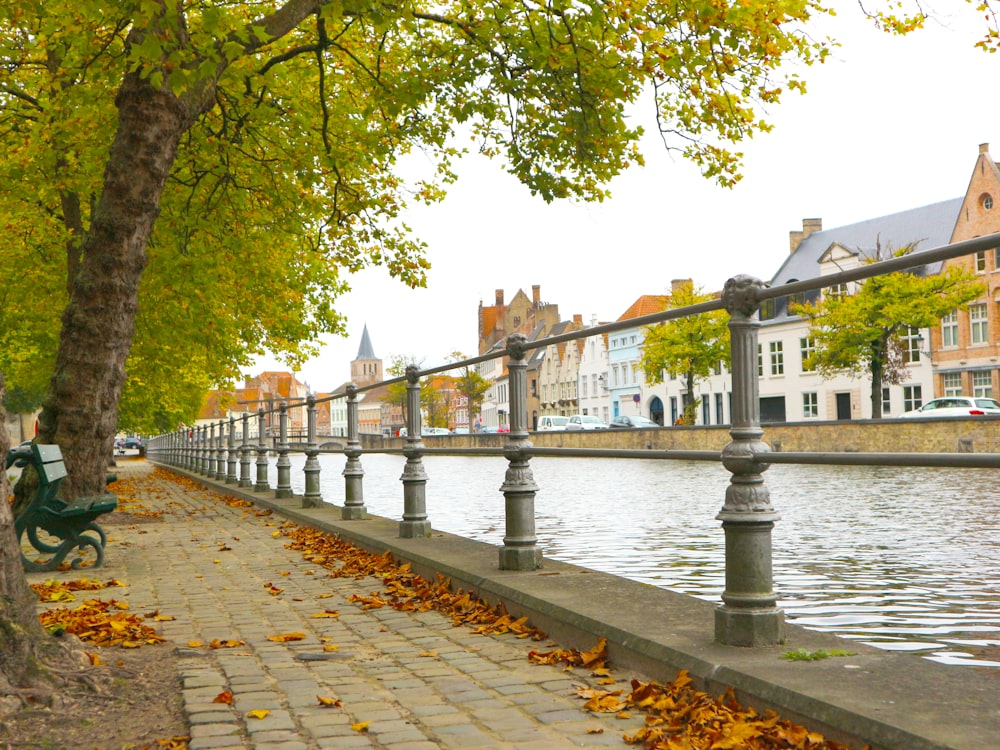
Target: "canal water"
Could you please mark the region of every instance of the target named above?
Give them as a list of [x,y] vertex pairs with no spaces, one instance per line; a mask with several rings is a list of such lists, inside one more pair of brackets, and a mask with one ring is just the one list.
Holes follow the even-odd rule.
[[[1000,668],[1000,470],[790,466],[772,466],[765,475],[775,509],[782,515],[773,532],[774,586],[789,622],[895,651],[909,651],[941,663]],[[537,458],[530,461],[536,484],[536,532],[544,555],[719,603],[724,586],[724,535],[716,515],[722,506],[730,475],[715,463],[616,459]],[[500,546],[504,531],[504,499],[499,490],[507,464],[503,458],[425,456],[427,512],[433,528]],[[365,503],[370,513],[398,520],[403,508],[401,476],[405,458],[372,453],[363,457]],[[344,504],[343,455],[321,455],[321,490],[325,502]],[[292,486],[297,494],[304,492],[303,455],[292,455]],[[273,458],[269,476],[272,486],[276,477]]]

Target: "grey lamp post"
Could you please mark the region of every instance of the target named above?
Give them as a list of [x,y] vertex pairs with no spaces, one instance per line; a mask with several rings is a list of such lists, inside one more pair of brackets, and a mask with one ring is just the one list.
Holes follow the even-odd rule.
[[237,455],[235,437],[235,417],[231,414],[229,420],[227,442],[228,453],[227,468],[225,480],[226,484],[236,484],[238,480],[236,472],[237,464]]
[[240,453],[240,477],[237,485],[242,488],[247,488],[252,486],[251,473],[251,462],[252,447],[249,441],[249,413],[244,411],[241,420],[242,435]]
[[268,447],[266,443],[265,413],[262,405],[258,410],[258,434],[256,448],[257,453],[256,464],[256,481],[254,485],[254,490],[258,492],[265,492],[270,489],[268,479],[268,464],[267,457]]
[[534,570],[541,566],[541,553],[536,544],[534,502],[537,489],[529,463],[533,445],[528,438],[527,423],[527,382],[526,337],[522,334],[512,334],[508,339],[507,345],[510,392],[510,431],[507,437],[504,454],[509,463],[501,490],[504,494],[506,523],[503,544],[499,551],[499,568],[507,570]]
[[404,491],[404,507],[403,518],[399,525],[399,537],[404,538],[416,538],[430,536],[431,526],[426,514],[426,485],[427,479],[422,460],[424,448],[421,436],[419,369],[413,364],[406,366],[407,431],[406,444],[402,450],[407,459],[401,479]]
[[289,458],[288,429],[288,410],[287,403],[283,401],[279,407],[279,442],[277,446],[278,458],[276,463],[277,473],[277,485],[275,491],[275,498],[287,498],[292,496],[291,479],[291,463]]
[[317,416],[316,399],[314,394],[309,394],[307,398],[307,443],[305,451],[306,459],[303,471],[305,476],[305,490],[302,503],[302,507],[319,507],[323,504],[320,489],[320,474],[321,468],[318,460],[317,427]]
[[741,275],[726,281],[723,293],[723,302],[730,315],[731,356],[733,389],[732,440],[722,451],[722,463],[732,474],[724,505],[717,517],[722,523],[725,535],[725,590],[722,595],[723,604],[715,610],[715,639],[722,644],[740,646],[771,646],[784,642],[784,613],[776,606],[777,596],[773,590],[771,532],[780,515],[771,507],[769,490],[761,474],[770,466],[757,460],[771,450],[761,439],[758,379],[756,365],[757,333],[760,323],[754,316],[759,307],[758,294],[766,285],[758,279]]
[[358,426],[358,393],[356,385],[352,383],[346,387],[347,427],[348,432],[346,445],[344,451],[347,461],[342,475],[345,481],[345,503],[342,509],[342,520],[360,520],[366,518],[366,510],[363,497],[363,480],[364,472],[360,461],[361,449]]

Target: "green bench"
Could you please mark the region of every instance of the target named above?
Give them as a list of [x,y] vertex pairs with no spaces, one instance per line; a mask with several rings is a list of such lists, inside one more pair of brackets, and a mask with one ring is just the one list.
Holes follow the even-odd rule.
[[[51,571],[59,567],[72,550],[92,547],[96,554],[95,568],[102,565],[107,537],[95,519],[117,507],[117,497],[109,493],[66,501],[58,496],[59,486],[68,473],[58,445],[31,444],[19,446],[7,454],[6,467],[33,465],[37,473],[39,484],[34,497],[14,521],[18,543],[26,535],[32,547],[43,555],[53,555],[46,561],[41,562],[29,560],[22,551],[22,562],[26,571]],[[72,568],[77,569],[84,558],[77,556],[70,563]]]

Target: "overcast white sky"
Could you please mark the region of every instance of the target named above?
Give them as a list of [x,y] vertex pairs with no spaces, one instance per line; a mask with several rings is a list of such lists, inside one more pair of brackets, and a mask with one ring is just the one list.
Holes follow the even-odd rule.
[[[804,70],[809,93],[789,96],[769,114],[776,129],[740,146],[746,155],[743,181],[727,190],[701,177],[693,166],[664,152],[658,135],[652,132],[644,145],[646,168],[634,168],[611,184],[613,199],[600,205],[564,203],[547,205],[503,171],[501,163],[470,155],[460,166],[460,178],[444,203],[412,211],[406,221],[429,246],[430,271],[427,288],[412,291],[377,268],[352,277],[353,292],[342,298],[339,308],[348,318],[348,337],[328,340],[320,356],[303,366],[298,377],[317,391],[328,391],[349,379],[351,361],[356,357],[363,327],[367,325],[376,354],[387,363],[396,354],[429,367],[444,362],[452,351],[476,355],[478,305],[494,303],[495,290],[503,288],[508,302],[520,287],[530,296],[532,285],[539,284],[543,301],[557,303],[563,320],[581,313],[585,322],[616,320],[639,295],[665,293],[674,278],[691,278],[704,289],[719,290],[727,278],[743,272],[769,280],[788,252],[788,231],[801,228],[802,218],[821,218],[826,229],[964,195],[981,143],[992,143],[991,154],[1000,160],[1000,54],[989,55],[972,47],[980,28],[970,25],[970,9],[962,6],[963,20],[945,19],[903,39],[873,30],[850,0],[836,0],[842,11],[822,29],[843,43],[826,64]],[[248,372],[288,368],[266,358]],[[646,131],[656,129],[650,117]],[[953,0],[950,9],[966,4]]]

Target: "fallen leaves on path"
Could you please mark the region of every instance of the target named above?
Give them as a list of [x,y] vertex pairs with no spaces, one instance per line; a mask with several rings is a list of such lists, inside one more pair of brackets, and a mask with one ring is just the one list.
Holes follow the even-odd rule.
[[112,578],[107,581],[100,581],[96,579],[77,579],[79,580],[63,581],[51,580],[41,583],[30,584],[41,602],[77,601],[72,592],[101,590],[107,588],[125,586],[122,582]]
[[40,612],[39,618],[43,626],[51,632],[68,632],[83,641],[104,647],[136,648],[142,645],[163,643],[165,639],[158,635],[154,629],[144,624],[143,617],[126,613],[127,604],[111,600],[91,599],[72,609],[59,607]]

